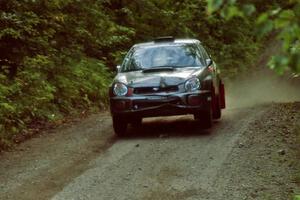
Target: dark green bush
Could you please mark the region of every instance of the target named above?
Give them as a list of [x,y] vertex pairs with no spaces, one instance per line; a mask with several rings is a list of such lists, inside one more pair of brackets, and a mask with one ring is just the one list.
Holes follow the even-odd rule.
[[224,76],[233,77],[239,72],[243,71],[253,62],[260,43],[254,40],[254,22],[250,19],[234,17],[229,22],[218,16],[213,18],[208,16],[206,10],[206,1],[192,0],[184,0],[179,2],[154,0],[145,1],[135,0],[108,0],[104,1],[92,0],[56,0],[52,1],[40,0],[0,0],[0,7],[0,146],[6,143],[17,135],[25,131],[34,123],[41,122],[54,121],[79,111],[97,108],[104,108],[107,104],[107,88],[112,76],[110,71],[118,64],[120,64],[126,52],[134,43],[146,41],[158,36],[172,35],[176,37],[194,37],[200,39],[210,49],[210,53],[216,58]]

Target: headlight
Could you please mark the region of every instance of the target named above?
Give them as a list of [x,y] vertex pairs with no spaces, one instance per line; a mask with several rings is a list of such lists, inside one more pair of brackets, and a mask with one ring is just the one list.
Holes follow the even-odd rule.
[[196,78],[192,78],[186,81],[185,86],[186,91],[190,92],[198,90],[200,87],[200,83],[199,79],[195,77]]
[[115,83],[113,87],[113,93],[117,96],[125,96],[128,92],[128,88],[125,84],[121,83]]

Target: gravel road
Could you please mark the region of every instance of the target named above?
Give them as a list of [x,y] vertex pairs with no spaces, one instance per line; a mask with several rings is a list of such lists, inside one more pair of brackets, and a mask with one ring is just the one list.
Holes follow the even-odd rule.
[[300,103],[277,104],[273,104],[227,109],[223,114],[222,120],[216,121],[213,128],[205,131],[198,128],[197,124],[188,116],[148,119],[143,121],[143,126],[137,129],[130,128],[130,136],[123,139],[117,139],[113,134],[110,116],[106,113],[94,115],[86,119],[43,133],[37,137],[18,146],[16,150],[0,154],[0,199],[51,199],[55,200],[74,199],[144,200],[157,199],[215,200],[228,199],[238,200],[245,199],[271,199],[286,200],[290,198],[293,193],[300,193],[299,186],[299,180],[295,179],[299,169],[299,156],[297,152],[299,145],[295,131],[295,127],[299,122]]

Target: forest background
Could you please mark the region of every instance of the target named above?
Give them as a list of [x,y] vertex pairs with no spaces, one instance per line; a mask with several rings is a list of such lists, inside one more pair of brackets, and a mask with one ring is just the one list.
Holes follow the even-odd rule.
[[108,103],[107,96],[107,89],[112,79],[116,65],[121,63],[129,48],[135,43],[149,41],[158,36],[171,35],[180,38],[192,37],[201,40],[218,64],[225,79],[233,79],[241,73],[252,73],[257,57],[268,41],[276,39],[281,42],[281,51],[270,60],[269,66],[280,74],[287,73],[300,73],[299,41],[300,33],[300,5],[299,1],[273,0],[241,0],[237,2],[233,0],[224,1],[220,0],[184,0],[180,1],[164,0],[13,0],[0,0],[0,7],[0,148],[6,148],[21,135],[25,136],[33,133],[35,128],[50,122],[57,122],[69,116],[88,111],[94,111],[105,109]]

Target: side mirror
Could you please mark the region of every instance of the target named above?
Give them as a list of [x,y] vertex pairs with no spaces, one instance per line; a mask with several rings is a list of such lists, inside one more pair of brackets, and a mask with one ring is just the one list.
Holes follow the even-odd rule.
[[206,65],[209,66],[213,64],[213,63],[212,59],[206,59]]
[[121,68],[121,66],[119,65],[116,66],[117,72],[120,72]]

